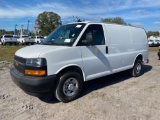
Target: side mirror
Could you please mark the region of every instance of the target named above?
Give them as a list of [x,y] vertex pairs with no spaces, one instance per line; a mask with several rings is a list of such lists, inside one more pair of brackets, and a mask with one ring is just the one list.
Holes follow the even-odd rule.
[[93,39],[92,33],[87,33],[86,36],[86,40],[82,40],[82,43],[86,45],[88,45],[92,43]]

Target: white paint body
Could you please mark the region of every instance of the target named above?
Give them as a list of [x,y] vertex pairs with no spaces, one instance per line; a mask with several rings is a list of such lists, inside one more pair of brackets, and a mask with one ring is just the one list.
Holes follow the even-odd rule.
[[[59,72],[67,67],[72,66],[76,66],[80,68],[82,70],[84,81],[86,81],[104,76],[122,71],[132,68],[136,59],[138,55],[142,55],[143,59],[143,63],[147,63],[148,55],[148,43],[146,34],[144,29],[128,26],[100,23],[86,23],[86,25],[82,31],[79,35],[74,43],[71,47],[63,46],[40,45],[35,45],[26,47],[21,49],[16,52],[16,55],[25,58],[46,58],[47,62],[47,74],[50,75],[58,74]],[[76,46],[80,38],[83,34],[88,25],[92,25],[90,24],[100,24],[102,25],[105,37],[105,45],[82,46]],[[106,53],[106,47],[108,47],[108,53]]]

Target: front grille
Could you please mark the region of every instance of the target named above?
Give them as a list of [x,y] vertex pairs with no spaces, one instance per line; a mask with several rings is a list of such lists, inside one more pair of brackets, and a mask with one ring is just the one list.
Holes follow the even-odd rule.
[[16,56],[14,58],[14,66],[19,72],[24,74],[25,70],[25,67],[26,59]]
[[26,62],[26,59],[21,57],[15,56],[14,59],[15,60],[23,64],[27,63]]

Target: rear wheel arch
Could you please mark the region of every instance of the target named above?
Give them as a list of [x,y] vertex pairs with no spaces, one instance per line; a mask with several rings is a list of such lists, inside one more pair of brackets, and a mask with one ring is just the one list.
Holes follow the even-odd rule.
[[140,53],[136,58],[133,65],[133,68],[130,69],[130,72],[131,76],[136,77],[140,76],[142,71],[142,67],[143,57]]
[[138,61],[138,59],[141,60],[143,63],[143,55],[142,54],[138,54],[135,58],[133,62],[133,67],[137,59]]
[[143,56],[140,54],[139,54],[136,59],[137,60],[138,59],[142,61],[143,61]]

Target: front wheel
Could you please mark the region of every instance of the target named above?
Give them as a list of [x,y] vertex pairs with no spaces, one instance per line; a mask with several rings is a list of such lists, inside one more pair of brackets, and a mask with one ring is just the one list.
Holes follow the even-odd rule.
[[139,59],[138,58],[135,62],[134,66],[133,67],[130,72],[132,73],[130,74],[134,77],[137,77],[141,75],[142,69],[142,61]]
[[72,71],[68,71],[70,72],[67,72],[61,75],[59,78],[54,92],[55,92],[55,96],[58,100],[63,102],[65,103],[73,100],[77,98],[81,92],[83,85],[83,81],[82,77],[79,73]]
[[160,50],[157,54],[159,58],[160,61]]

